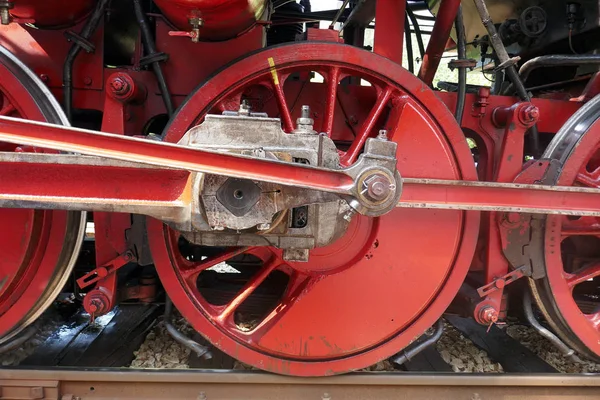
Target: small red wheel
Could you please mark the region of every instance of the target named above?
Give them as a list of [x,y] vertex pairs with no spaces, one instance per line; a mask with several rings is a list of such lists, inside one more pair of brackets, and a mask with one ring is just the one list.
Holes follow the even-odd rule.
[[[85,226],[85,213],[77,212],[51,211],[20,209],[0,209],[0,344],[11,339],[36,319],[57,296],[73,268],[81,243]],[[60,107],[46,87],[35,76],[6,49],[0,46],[0,115],[17,117],[61,124],[68,124]],[[13,145],[0,143],[0,151],[24,151]]]
[[[600,361],[600,218],[550,215],[546,218],[543,230],[545,259],[542,266],[547,274],[545,278],[530,282],[538,305],[553,328],[566,343],[581,354]],[[563,167],[555,184],[563,186],[571,185],[600,188],[600,96],[596,96],[570,118],[553,139],[542,158],[559,160]]]
[[[148,220],[149,239],[156,267],[167,292],[186,319],[214,345],[235,358],[259,368],[282,374],[308,376],[331,375],[367,367],[398,352],[435,323],[455,296],[468,270],[477,238],[479,214],[474,212],[396,209],[380,218],[354,217],[345,235],[328,246],[311,250],[307,263],[283,261],[281,250],[270,247],[207,249],[189,244],[181,235],[155,220]],[[398,144],[398,168],[403,177],[421,177],[445,179],[476,179],[474,163],[464,136],[448,110],[423,83],[399,66],[384,58],[354,47],[327,43],[304,43],[271,48],[254,54],[226,68],[199,87],[179,110],[166,129],[166,140],[176,142],[192,127],[200,123],[206,114],[238,109],[242,98],[250,103],[253,110],[280,117],[284,131],[291,132],[302,105],[310,105],[317,131],[327,133],[337,143],[343,165],[353,163],[368,137],[377,135],[379,129],[386,128],[388,137]],[[208,269],[224,261],[240,272],[227,274]]]

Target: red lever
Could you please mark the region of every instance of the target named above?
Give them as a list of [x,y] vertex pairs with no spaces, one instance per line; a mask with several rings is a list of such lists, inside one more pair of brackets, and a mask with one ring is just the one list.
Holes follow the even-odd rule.
[[169,30],[168,35],[171,36],[188,37],[193,39],[197,37],[197,32],[193,31],[170,31]]
[[135,257],[131,251],[127,251],[114,259],[102,266],[96,268],[80,278],[77,281],[78,286],[82,289],[91,285],[104,278],[108,275],[113,273],[120,268],[129,262],[134,261]]

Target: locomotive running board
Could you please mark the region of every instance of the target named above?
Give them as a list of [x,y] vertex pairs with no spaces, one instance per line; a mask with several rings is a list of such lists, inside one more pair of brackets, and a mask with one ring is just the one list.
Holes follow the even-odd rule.
[[[334,170],[208,151],[161,142],[65,127],[0,116],[0,141],[85,155],[18,153],[0,153],[0,207],[17,208],[74,209],[138,213],[154,216],[166,221],[175,219],[191,203],[192,192],[189,171],[199,172],[272,183],[334,193],[343,196],[353,196],[356,182],[346,170]],[[561,214],[585,216],[600,216],[600,190],[590,188],[467,181],[454,181],[406,178],[402,179],[403,188],[398,207]]]

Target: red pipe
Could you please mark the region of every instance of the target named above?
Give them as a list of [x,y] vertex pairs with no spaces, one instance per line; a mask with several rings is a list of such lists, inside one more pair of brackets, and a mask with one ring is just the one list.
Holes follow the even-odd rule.
[[422,80],[429,86],[431,86],[439,65],[453,26],[461,0],[442,0],[440,7],[437,13],[436,20],[428,46],[418,76]]
[[376,8],[374,42],[374,52],[402,65],[405,14],[406,10],[406,1],[376,1]]

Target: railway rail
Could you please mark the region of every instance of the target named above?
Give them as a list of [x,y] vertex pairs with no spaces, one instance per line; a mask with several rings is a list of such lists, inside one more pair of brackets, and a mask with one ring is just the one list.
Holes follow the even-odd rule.
[[179,399],[202,400],[246,399],[277,400],[283,399],[296,400],[380,399],[409,400],[452,399],[479,400],[503,400],[509,398],[521,398],[529,400],[560,398],[564,400],[600,399],[600,376],[576,375],[554,375],[510,374],[498,375],[419,373],[355,373],[334,377],[308,378],[293,378],[258,372],[225,372],[188,370],[155,371],[93,370],[80,371],[65,369],[39,370],[10,369],[0,371],[0,399],[86,400],[91,399]]

